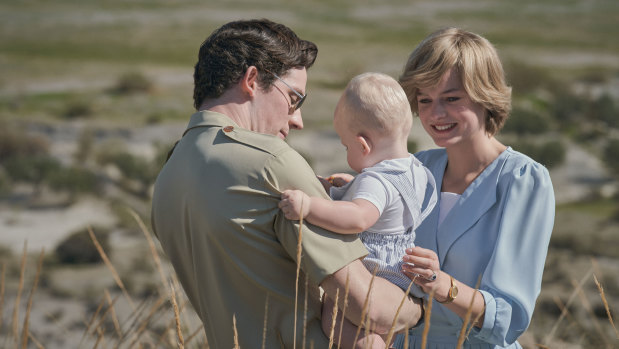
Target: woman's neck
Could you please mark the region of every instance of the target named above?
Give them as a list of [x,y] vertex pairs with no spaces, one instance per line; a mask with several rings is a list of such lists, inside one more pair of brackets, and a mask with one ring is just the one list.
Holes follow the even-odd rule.
[[448,158],[447,166],[445,172],[442,185],[442,191],[462,194],[466,189],[484,170],[489,165],[507,148],[492,136],[476,142],[472,142],[465,144],[457,144],[446,149]]

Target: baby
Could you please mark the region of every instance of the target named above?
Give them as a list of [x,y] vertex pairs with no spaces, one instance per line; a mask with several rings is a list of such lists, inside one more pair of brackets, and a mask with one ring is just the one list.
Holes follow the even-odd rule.
[[[347,183],[344,176],[332,176],[325,186],[334,201],[310,196],[299,190],[287,190],[282,193],[279,206],[288,219],[304,219],[313,224],[340,234],[358,234],[369,252],[362,262],[371,271],[406,290],[412,281],[401,272],[402,260],[406,248],[414,246],[415,230],[436,204],[436,185],[430,172],[407,150],[407,141],[412,125],[412,114],[407,97],[397,81],[387,75],[378,73],[366,73],[357,76],[350,81],[338,103],[334,115],[334,127],[347,151],[348,165],[359,174]],[[340,347],[366,347],[368,338],[362,338],[355,343],[357,327],[346,320],[343,327]],[[326,294],[323,306],[323,329],[327,335],[331,331],[333,300]],[[424,293],[414,284],[410,293],[421,298]],[[372,343],[385,349],[384,336],[378,336],[384,341],[377,344],[375,335]]]

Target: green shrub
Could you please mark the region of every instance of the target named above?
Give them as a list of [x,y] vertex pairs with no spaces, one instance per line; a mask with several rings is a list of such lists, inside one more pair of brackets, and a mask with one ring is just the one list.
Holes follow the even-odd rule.
[[10,192],[11,184],[11,180],[5,170],[0,166],[0,196],[6,194]]
[[587,109],[589,103],[586,99],[576,95],[564,89],[560,89],[554,92],[554,100],[551,104],[551,114],[564,129],[568,129],[575,124],[582,122],[581,114]]
[[36,184],[40,184],[51,174],[58,171],[61,167],[61,165],[58,160],[47,155],[37,155],[39,156],[29,157],[22,156],[16,157],[11,157],[4,162],[4,166],[6,171],[13,181],[17,181],[28,182]]
[[51,189],[58,191],[67,191],[74,194],[81,193],[85,193],[89,192],[94,193],[98,192],[99,188],[99,182],[97,176],[90,171],[82,168],[72,167],[67,168],[62,168],[57,171],[50,173],[46,180]]
[[537,144],[530,142],[521,142],[512,144],[512,147],[516,150],[529,156],[536,161],[544,165],[549,169],[564,163],[566,151],[564,145],[559,141],[552,140],[545,143]]
[[28,135],[21,129],[13,127],[4,123],[0,123],[0,163],[9,158],[34,156],[47,154],[49,149],[49,143],[46,138],[39,136],[32,136]]
[[619,128],[619,111],[615,105],[614,101],[609,95],[605,94],[590,103],[588,110],[589,119],[598,120],[602,122],[607,126],[613,128]]
[[78,139],[78,143],[77,150],[74,155],[75,162],[79,164],[85,164],[92,155],[93,150],[94,146],[94,131],[89,128],[85,128],[80,134]]
[[530,134],[541,134],[546,132],[550,129],[549,124],[545,117],[531,111],[519,108],[515,108],[506,122],[502,131],[506,133],[515,133],[519,135]]
[[619,156],[616,154],[619,154],[619,139],[613,139],[608,142],[604,148],[603,153],[603,159],[607,167],[612,171],[615,176],[619,176]]
[[94,113],[93,108],[91,102],[81,100],[69,101],[62,112],[60,116],[68,119],[85,118],[90,116]]
[[517,61],[506,61],[504,66],[508,82],[512,87],[514,94],[526,94],[532,92],[536,89],[541,88],[550,83],[552,83],[552,79],[544,69],[523,64]]
[[122,94],[145,93],[149,92],[153,89],[153,84],[151,80],[143,74],[138,72],[131,72],[125,74],[120,77],[116,85],[112,91],[117,94]]
[[407,148],[409,153],[414,153],[418,151],[418,145],[416,141],[412,140],[408,140],[407,143]]
[[[55,250],[55,253],[59,262],[65,264],[87,264],[98,263],[102,261],[102,259],[93,242],[87,230],[85,229],[73,233],[59,243]],[[110,254],[109,236],[108,232],[99,228],[97,229],[93,229],[95,236],[102,247],[106,254]]]

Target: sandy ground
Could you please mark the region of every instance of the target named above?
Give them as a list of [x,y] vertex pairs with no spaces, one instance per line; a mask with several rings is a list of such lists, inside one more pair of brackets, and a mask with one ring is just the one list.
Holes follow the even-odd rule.
[[[0,245],[4,245],[17,252],[21,251],[25,240],[28,240],[28,251],[52,250],[60,240],[70,233],[89,225],[112,226],[115,222],[115,218],[106,204],[93,198],[88,198],[79,201],[70,207],[29,210],[7,207],[0,209]],[[566,160],[563,165],[551,171],[557,203],[562,203],[579,200],[596,190],[611,194],[615,189],[615,184],[611,183],[602,162],[577,145],[568,143]],[[316,173],[320,175],[349,171],[346,161],[345,151],[335,132],[330,130],[318,132],[305,130],[294,132],[290,137],[289,142],[292,147],[309,156]],[[111,134],[110,137],[122,137],[134,154],[148,157],[154,156],[153,142],[173,143],[185,128],[185,123],[176,123],[143,127],[125,132]],[[84,125],[77,123],[62,126],[62,129],[47,130],[48,135],[53,141],[51,152],[59,158],[68,158],[75,150],[76,140]],[[416,121],[410,138],[415,140],[420,150],[434,147],[433,143]]]
[[52,208],[32,210],[26,210],[8,207],[1,207],[0,212],[0,244],[9,248],[17,254],[23,250],[24,242],[27,241],[27,248],[29,252],[39,252],[43,248],[47,251],[52,251],[61,240],[69,234],[88,226],[109,226],[115,223],[115,218],[106,203],[91,198],[82,200],[71,206],[64,208]]

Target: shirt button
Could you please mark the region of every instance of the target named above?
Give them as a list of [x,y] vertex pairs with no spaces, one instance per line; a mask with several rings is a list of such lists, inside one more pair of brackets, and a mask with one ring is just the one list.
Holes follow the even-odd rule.
[[234,127],[232,126],[227,126],[223,128],[223,131],[226,132],[230,132],[234,130]]

